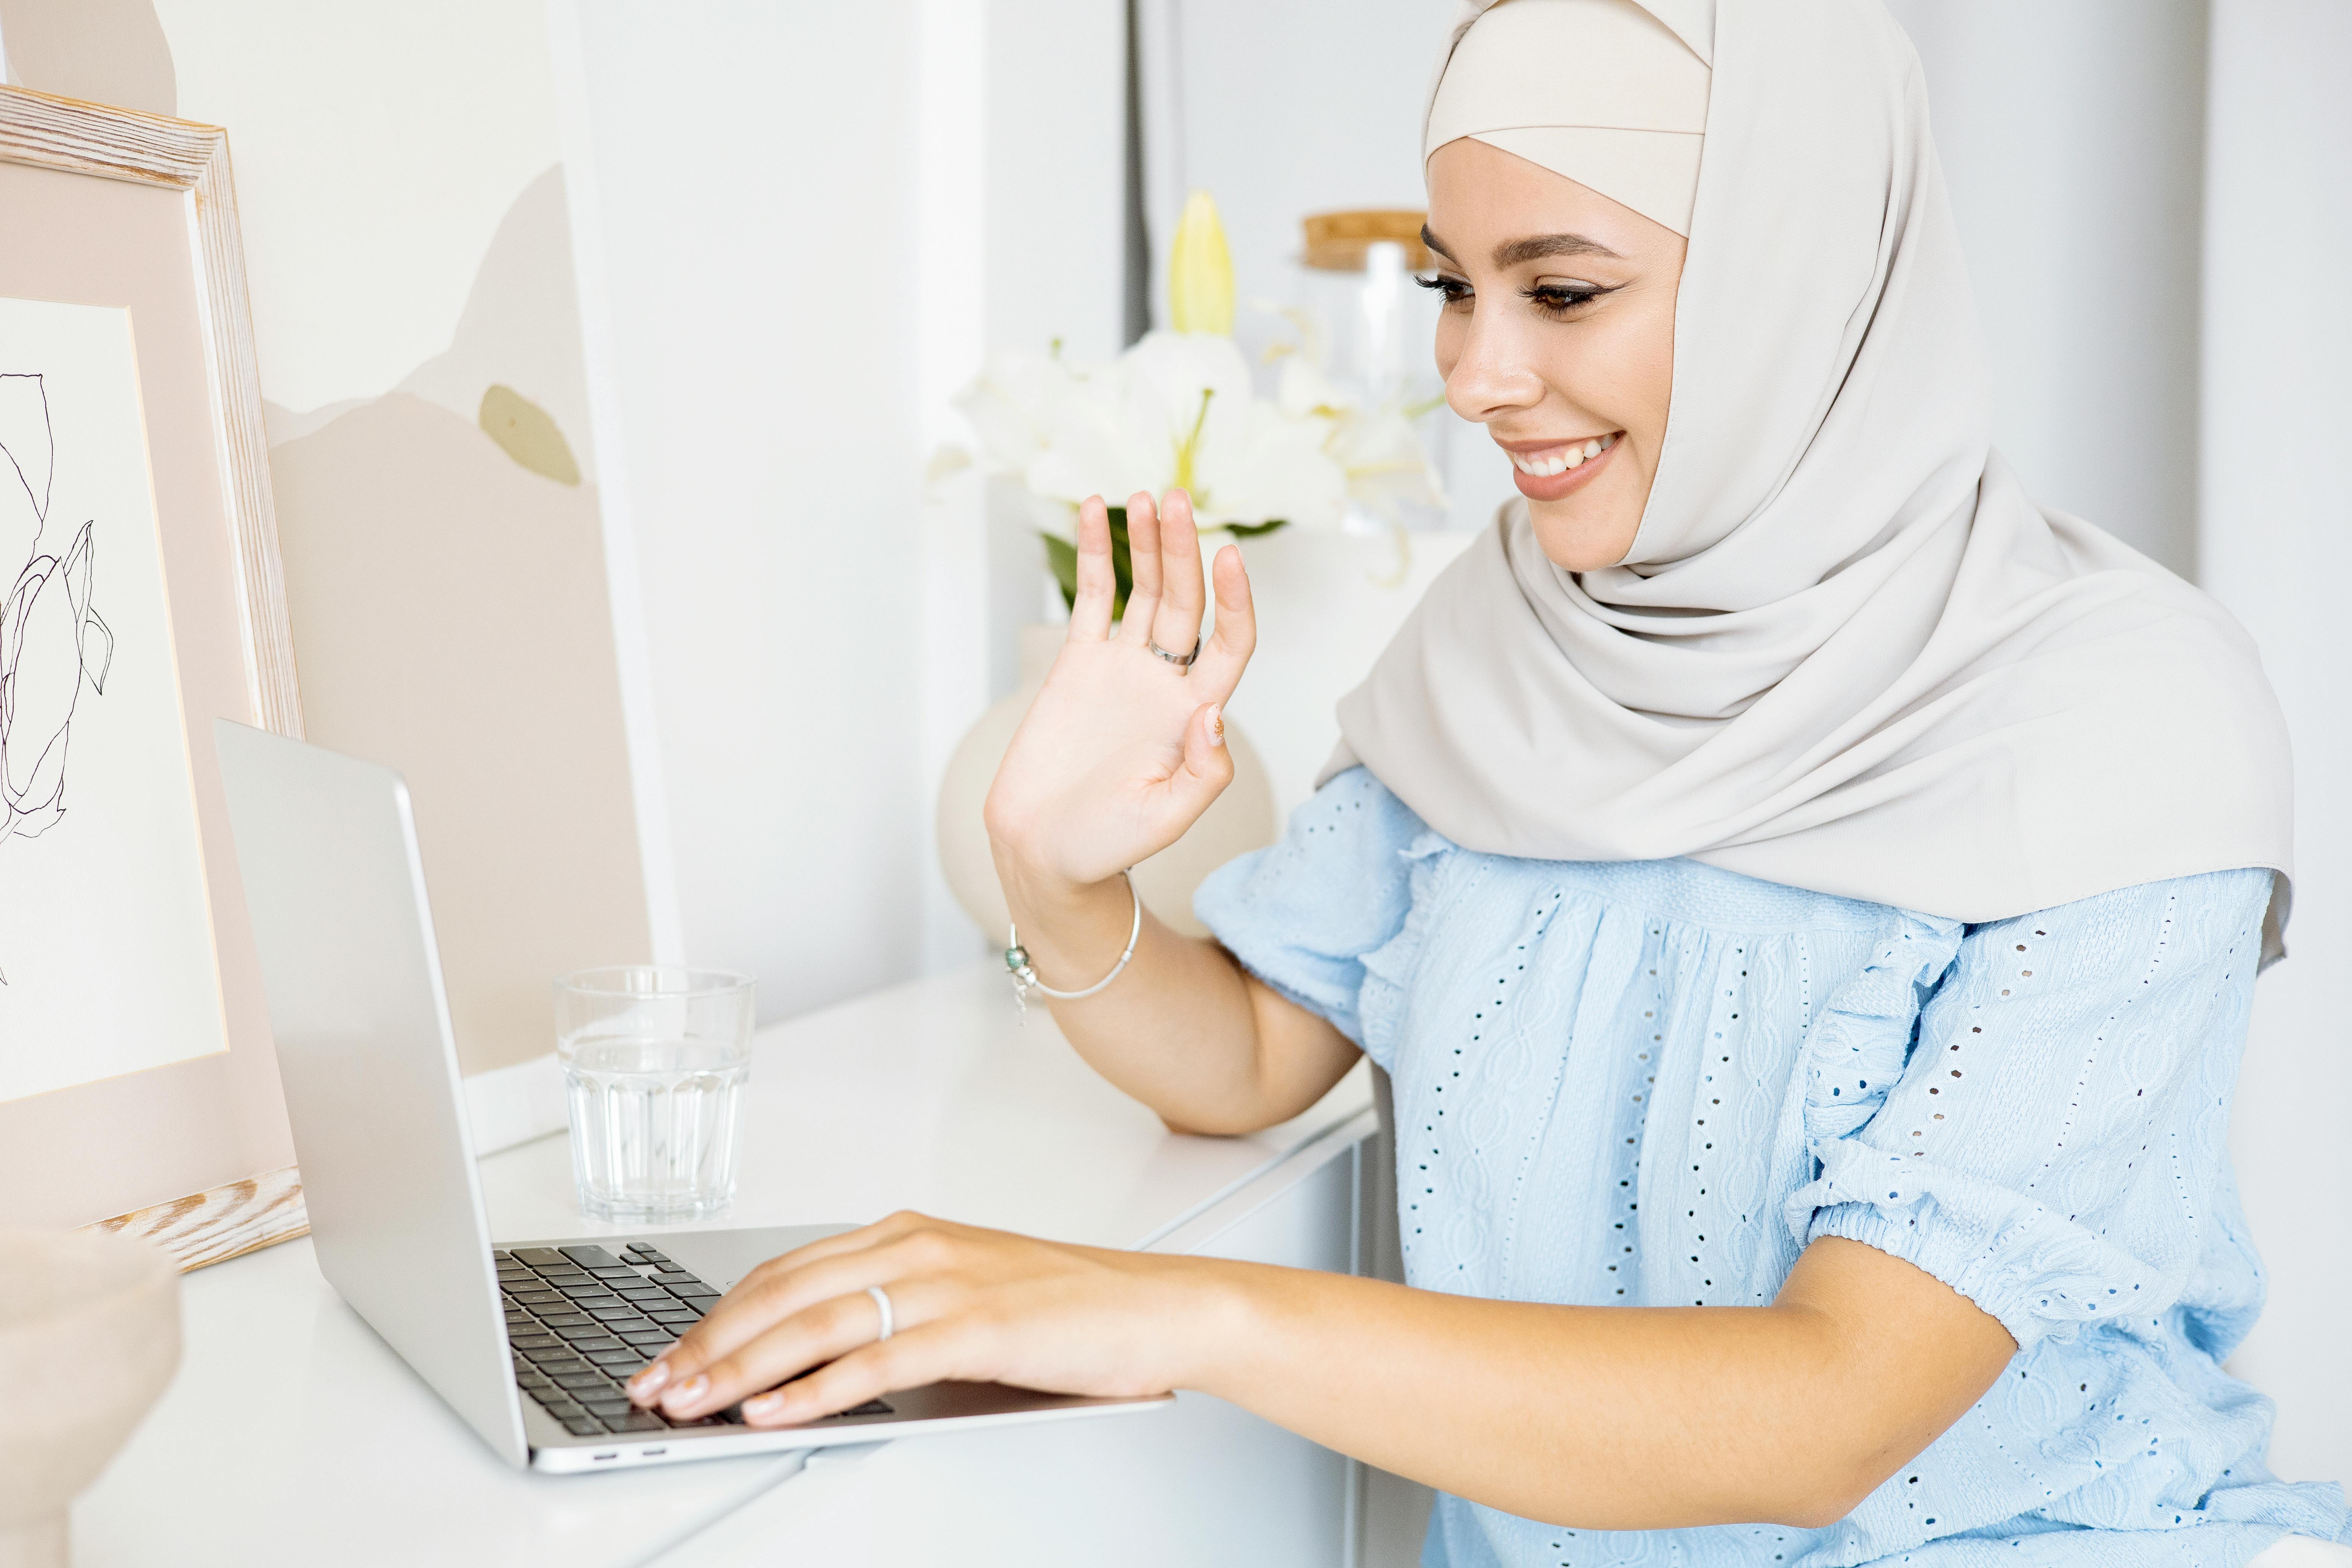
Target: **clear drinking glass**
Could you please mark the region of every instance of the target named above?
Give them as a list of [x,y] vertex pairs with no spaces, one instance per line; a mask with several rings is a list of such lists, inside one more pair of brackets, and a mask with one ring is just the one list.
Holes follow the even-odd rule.
[[662,965],[622,965],[578,971],[555,981],[559,1058],[565,1072],[575,1178],[583,1214],[615,1222],[675,1222],[705,1217],[728,1206],[735,1193],[744,1084],[749,1080],[754,982],[738,973]]

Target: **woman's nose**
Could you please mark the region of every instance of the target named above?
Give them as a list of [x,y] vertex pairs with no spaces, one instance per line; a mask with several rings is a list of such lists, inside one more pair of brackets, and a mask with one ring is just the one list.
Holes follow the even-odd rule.
[[1543,397],[1543,384],[1517,349],[1509,331],[1481,314],[1474,314],[1460,355],[1445,380],[1447,403],[1459,416],[1473,423],[1489,423],[1512,413],[1534,407]]

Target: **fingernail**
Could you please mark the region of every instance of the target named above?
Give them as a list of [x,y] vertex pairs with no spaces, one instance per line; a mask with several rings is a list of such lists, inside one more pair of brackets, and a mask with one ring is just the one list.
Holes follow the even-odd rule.
[[780,1393],[768,1393],[743,1401],[741,1406],[744,1415],[751,1419],[766,1419],[779,1411],[784,1406],[784,1399]]
[[662,1400],[665,1406],[674,1410],[679,1410],[689,1406],[708,1393],[710,1385],[709,1376],[698,1374],[672,1389]]
[[1222,716],[1222,706],[1212,706],[1209,716],[1209,728],[1213,746],[1223,746],[1224,740],[1224,728]]
[[666,1363],[657,1360],[645,1368],[630,1381],[629,1390],[633,1398],[647,1398],[659,1390],[669,1380],[670,1369]]

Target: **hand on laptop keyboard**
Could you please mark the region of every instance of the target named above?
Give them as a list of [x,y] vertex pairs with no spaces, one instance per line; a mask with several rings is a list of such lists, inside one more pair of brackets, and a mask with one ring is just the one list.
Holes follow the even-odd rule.
[[[594,1244],[494,1252],[518,1384],[574,1436],[743,1424],[734,1407],[694,1420],[672,1420],[656,1412],[632,1409],[624,1381],[695,1322],[721,1294],[646,1242],[632,1242],[616,1254]],[[877,1399],[843,1415],[889,1414],[891,1407]]]

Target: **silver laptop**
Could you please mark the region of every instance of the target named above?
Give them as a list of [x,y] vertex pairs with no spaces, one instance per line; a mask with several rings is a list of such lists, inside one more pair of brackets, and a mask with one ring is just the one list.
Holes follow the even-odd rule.
[[479,1184],[408,792],[395,772],[226,721],[215,721],[216,743],[317,1256],[325,1278],[401,1358],[510,1464],[551,1471],[582,1471],[877,1440],[908,1435],[1162,1406],[1169,1399],[1087,1400],[985,1384],[943,1384],[901,1392],[807,1426],[752,1430],[735,1414],[683,1426],[627,1407],[621,1383],[759,1262],[848,1226],[682,1231],[626,1237],[491,1239]]

